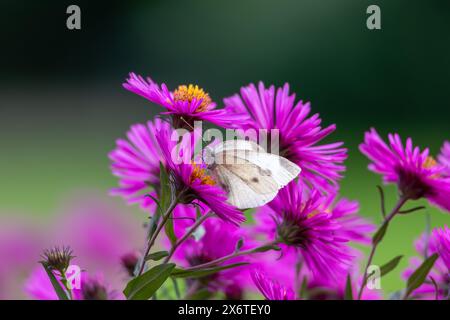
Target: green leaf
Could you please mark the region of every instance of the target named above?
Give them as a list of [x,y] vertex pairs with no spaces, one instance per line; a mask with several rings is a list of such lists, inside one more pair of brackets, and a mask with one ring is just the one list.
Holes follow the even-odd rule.
[[380,275],[381,277],[387,274],[391,271],[395,269],[403,257],[403,255],[399,255],[388,262],[382,266],[381,265],[380,271]]
[[269,244],[271,245],[267,245],[259,247],[258,247],[252,250],[252,253],[257,253],[266,252],[271,250],[280,251],[281,249],[280,247],[274,244]]
[[141,275],[135,278],[129,282],[123,292],[128,300],[147,300],[153,296],[156,291],[157,291],[170,275],[174,268],[175,268],[175,264],[170,263],[168,264],[164,264],[158,265],[147,271]]
[[57,295],[60,301],[61,300],[69,300],[69,299],[65,290],[63,289],[53,273],[44,263],[41,263],[46,272]]
[[171,192],[168,175],[163,164],[160,161],[160,205],[163,211],[167,208],[170,202],[171,198]]
[[166,251],[156,251],[158,252],[151,253],[145,257],[145,261],[153,260],[154,261],[158,261],[165,257],[166,257],[170,254]]
[[242,263],[238,263],[221,266],[214,267],[196,270],[190,270],[176,269],[172,272],[172,276],[176,278],[199,278],[211,275],[221,271],[249,264],[245,262],[240,262]]
[[387,217],[386,216],[385,201],[385,199],[384,192],[381,186],[378,185],[377,188],[380,194],[381,210],[383,218]]
[[375,245],[379,244],[382,240],[386,232],[388,225],[388,223],[383,223],[383,225],[377,231],[374,235],[372,239],[372,244]]
[[[162,213],[163,215],[170,205],[172,198],[172,193],[169,182],[169,178],[164,166],[161,162],[160,165],[160,201]],[[174,232],[174,224],[173,219],[169,218],[165,225],[165,232],[171,242],[172,246],[178,241]]]
[[426,279],[428,274],[432,268],[436,260],[438,259],[439,255],[435,253],[424,261],[414,272],[409,278],[407,282],[407,287],[405,297],[406,298],[416,289],[422,285]]
[[353,295],[352,284],[350,275],[347,275],[347,279],[346,283],[345,294],[344,300],[353,300]]

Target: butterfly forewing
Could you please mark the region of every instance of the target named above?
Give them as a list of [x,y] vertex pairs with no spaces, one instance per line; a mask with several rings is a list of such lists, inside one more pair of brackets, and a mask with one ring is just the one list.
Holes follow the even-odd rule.
[[279,189],[286,185],[300,173],[300,168],[295,164],[284,158],[277,155],[268,153],[254,142],[243,140],[230,140],[217,145],[211,149],[211,153],[214,163],[209,167],[213,174],[222,186],[228,193],[228,201],[240,209],[257,207],[265,204],[273,199],[276,195]]
[[223,166],[218,166],[214,171],[215,176],[224,184],[224,188],[228,193],[228,202],[233,205],[240,209],[244,209],[258,207],[263,205],[272,200],[276,195],[279,189],[275,189],[272,193],[266,193],[262,194],[257,192],[236,175]]

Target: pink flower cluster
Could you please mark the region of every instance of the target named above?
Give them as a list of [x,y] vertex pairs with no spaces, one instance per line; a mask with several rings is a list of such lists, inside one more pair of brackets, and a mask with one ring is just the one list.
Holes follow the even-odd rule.
[[[322,140],[332,134],[336,126],[321,127],[321,119],[317,113],[312,115],[310,102],[297,101],[288,84],[278,88],[273,86],[266,87],[262,82],[242,87],[239,93],[223,99],[223,108],[219,110],[207,92],[197,86],[183,84],[171,92],[165,84],[159,85],[149,78],[145,79],[132,73],[123,87],[166,109],[162,114],[169,115],[169,122],[158,119],[145,125],[133,125],[127,135],[128,139],[118,140],[116,149],[110,153],[113,173],[119,178],[120,187],[112,192],[123,197],[130,203],[137,202],[153,216],[156,204],[146,194],[157,197],[160,189],[158,178],[161,162],[174,180],[177,190],[184,190],[180,205],[174,209],[173,218],[190,217],[192,220],[175,220],[175,232],[181,238],[194,223],[198,207],[202,215],[212,211],[218,218],[210,219],[201,226],[203,234],[199,239],[191,237],[179,247],[173,257],[181,265],[192,268],[231,254],[239,241],[252,248],[267,242],[277,243],[278,251],[269,251],[241,257],[236,261],[246,261],[248,265],[219,273],[206,279],[187,281],[190,288],[205,288],[212,293],[221,293],[231,297],[242,297],[244,292],[258,288],[267,299],[315,298],[320,299],[343,299],[348,275],[352,281],[352,291],[355,296],[364,279],[359,271],[362,255],[352,244],[371,245],[376,226],[358,214],[358,202],[339,197],[339,181],[345,169],[343,164],[348,152],[339,141],[321,145]],[[241,130],[277,129],[279,133],[279,154],[298,165],[302,170],[300,176],[279,192],[272,202],[246,214],[227,203],[227,191],[210,176],[207,169],[194,163],[175,164],[172,160],[172,150],[177,146],[169,139],[174,129],[183,128],[192,132],[194,121],[207,121],[220,127]],[[450,211],[449,142],[445,146],[435,162],[427,149],[420,151],[409,138],[404,146],[398,134],[389,135],[389,144],[385,143],[372,128],[359,148],[372,162],[369,169],[383,176],[384,183],[396,183],[404,201],[424,198],[446,211]],[[177,152],[177,156],[194,159],[192,152],[193,138],[186,138]],[[373,291],[360,293],[362,299],[374,299],[382,297],[380,291]],[[302,298],[298,291],[301,279],[305,279],[307,291]],[[447,244],[441,257],[449,256]],[[248,217],[250,222],[241,223]]]
[[[319,114],[311,114],[311,103],[298,100],[287,84],[281,87],[250,84],[224,100],[220,109],[207,92],[195,85],[181,85],[172,91],[167,86],[131,73],[123,87],[166,109],[160,117],[142,124],[132,125],[125,138],[118,139],[114,150],[110,152],[111,171],[120,181],[110,194],[122,197],[130,204],[137,203],[147,214],[145,228],[95,201],[85,201],[56,224],[50,241],[70,245],[75,257],[56,251],[45,256],[42,265],[27,269],[28,275],[23,287],[28,296],[37,299],[57,299],[58,295],[49,279],[49,269],[72,299],[125,299],[129,293],[123,290],[129,280],[138,281],[143,273],[158,265],[176,263],[178,272],[187,272],[182,281],[174,280],[173,288],[166,282],[157,294],[159,299],[169,298],[168,291],[176,291],[178,298],[213,298],[242,299],[260,296],[273,300],[318,299],[382,299],[382,290],[367,287],[370,276],[367,271],[391,220],[404,209],[405,203],[423,198],[443,211],[450,212],[450,142],[445,142],[439,155],[434,159],[428,150],[414,146],[410,137],[404,143],[398,134],[390,134],[386,143],[373,128],[366,133],[359,150],[370,159],[369,170],[381,175],[385,183],[396,185],[399,193],[397,205],[384,216],[382,226],[377,226],[359,214],[359,202],[341,196],[340,187],[347,151],[341,142],[322,143],[337,129],[335,125],[323,126]],[[300,175],[279,191],[276,197],[264,206],[241,211],[229,202],[227,186],[220,182],[198,158],[203,156],[201,149],[197,154],[198,133],[194,127],[197,121],[207,122],[221,129],[278,131],[278,154],[302,168]],[[443,226],[422,235],[416,245],[419,256],[411,260],[410,266],[403,274],[406,281],[431,255],[437,258],[424,281],[413,290],[399,292],[406,299],[448,299],[450,295],[450,228]],[[2,279],[25,257],[16,253],[30,251],[35,262],[39,259],[37,246],[49,246],[49,241],[16,242],[13,234],[7,239],[0,239],[0,295],[9,290],[1,287]],[[78,287],[72,290],[67,285],[64,273],[69,262],[78,266],[83,270]],[[364,245],[370,252],[367,263],[360,249]],[[173,137],[178,128],[184,130],[175,142]],[[11,243],[20,248],[12,250]]]

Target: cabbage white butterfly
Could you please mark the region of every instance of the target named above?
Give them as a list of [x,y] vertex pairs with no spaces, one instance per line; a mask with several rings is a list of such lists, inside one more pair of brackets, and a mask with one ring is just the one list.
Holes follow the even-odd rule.
[[279,190],[295,178],[301,171],[300,167],[285,158],[274,154],[268,153],[256,143],[245,140],[229,140],[210,147],[206,147],[202,158],[206,162],[208,170],[213,177],[228,194],[228,202],[240,209],[252,208],[261,206],[271,201],[277,194]]

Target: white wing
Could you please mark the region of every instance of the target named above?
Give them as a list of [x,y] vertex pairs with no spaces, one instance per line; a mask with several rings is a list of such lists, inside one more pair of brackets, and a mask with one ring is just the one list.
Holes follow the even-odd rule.
[[270,192],[262,193],[257,192],[248,184],[227,168],[223,166],[218,166],[214,171],[217,177],[224,187],[228,192],[228,202],[233,205],[240,209],[255,208],[263,205],[271,201],[276,196],[278,192],[278,188]]
[[237,151],[235,155],[240,158],[245,160],[257,166],[265,171],[270,171],[272,177],[276,182],[280,188],[285,186],[299,175],[301,171],[300,167],[294,163],[283,157],[277,155],[264,152],[246,151]]
[[252,151],[265,152],[265,150],[256,143],[252,141],[244,140],[239,139],[241,140],[227,140],[216,145],[212,147],[212,153],[215,154],[222,152],[230,151],[234,152],[238,150],[247,151]]
[[240,209],[251,208],[261,206],[271,201],[277,194],[280,189],[297,177],[301,170],[297,165],[286,159],[277,155],[268,153],[255,142],[244,140],[229,140],[218,144],[208,150],[215,164],[210,167],[213,174],[222,186],[228,193],[228,202]]

